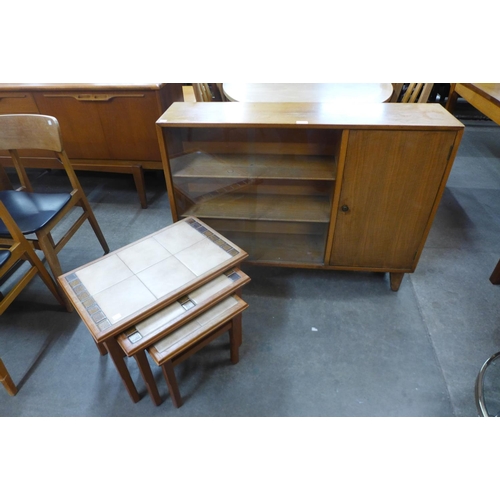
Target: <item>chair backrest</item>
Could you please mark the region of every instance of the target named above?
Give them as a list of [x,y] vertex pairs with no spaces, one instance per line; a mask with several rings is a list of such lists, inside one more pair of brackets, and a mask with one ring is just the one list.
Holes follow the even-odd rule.
[[194,83],[192,84],[195,96],[197,102],[213,102],[213,97],[208,83]]
[[401,92],[402,89],[404,85],[404,83],[392,83],[393,89],[393,93],[389,101],[390,102],[398,102]]
[[12,114],[10,115],[0,115],[0,150],[39,149],[61,152],[63,149],[59,125],[57,119],[51,116],[42,115],[20,114]]
[[[55,117],[46,115],[21,114],[0,115],[0,150],[8,150],[12,158],[21,186],[18,190],[33,191],[29,180],[17,150],[31,150],[36,149],[54,152],[63,165],[65,169],[73,189],[81,189],[78,179],[64,149],[59,124]],[[0,177],[0,182],[5,185],[5,174]]]
[[425,103],[427,102],[433,87],[434,83],[410,83],[407,88],[402,98],[401,102],[406,103]]

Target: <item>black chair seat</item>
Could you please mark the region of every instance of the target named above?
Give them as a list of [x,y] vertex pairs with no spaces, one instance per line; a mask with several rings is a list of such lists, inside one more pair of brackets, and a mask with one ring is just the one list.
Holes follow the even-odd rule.
[[[38,193],[34,193],[23,191],[4,190],[0,192],[0,199],[3,203],[14,220],[21,230],[24,235],[34,233],[42,228],[54,218],[65,205],[69,202],[71,198],[70,194],[64,193],[60,194]],[[0,220],[0,236],[8,236],[9,234],[5,225]]]
[[0,250],[0,267],[4,265],[2,264],[5,264],[9,258],[11,254],[12,253],[8,250]]

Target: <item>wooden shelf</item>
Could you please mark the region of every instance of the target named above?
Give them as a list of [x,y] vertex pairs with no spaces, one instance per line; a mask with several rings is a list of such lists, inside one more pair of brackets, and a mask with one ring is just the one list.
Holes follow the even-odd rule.
[[248,178],[312,180],[335,181],[337,167],[334,156],[292,155],[266,155],[210,154],[195,152],[170,160],[171,167],[175,173],[174,178],[233,178],[244,179]]
[[326,234],[322,235],[275,234],[261,233],[226,232],[222,233],[237,245],[246,250],[249,255],[248,262],[266,264],[281,265],[294,265],[294,264],[319,266],[324,264],[324,258]]
[[276,195],[228,194],[222,194],[212,198],[206,199],[192,206],[182,215],[183,217],[192,216],[203,218],[278,221],[311,222],[328,223],[330,218],[330,202],[328,196],[298,196]]

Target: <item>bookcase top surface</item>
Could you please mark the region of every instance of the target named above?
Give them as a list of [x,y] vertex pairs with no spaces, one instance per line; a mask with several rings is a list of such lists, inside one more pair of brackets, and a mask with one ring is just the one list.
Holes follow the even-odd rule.
[[441,105],[433,103],[418,104],[396,103],[379,103],[341,106],[335,103],[258,103],[224,102],[211,103],[199,102],[174,102],[156,122],[159,127],[246,127],[250,126],[269,127],[340,128],[389,128],[404,129],[408,128],[459,129],[465,126],[458,120]]

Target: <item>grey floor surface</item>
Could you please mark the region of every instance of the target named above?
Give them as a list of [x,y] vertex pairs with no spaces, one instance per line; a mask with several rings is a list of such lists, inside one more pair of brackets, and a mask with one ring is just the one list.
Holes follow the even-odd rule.
[[[243,341],[237,366],[230,363],[226,335],[175,369],[185,406],[174,409],[160,371],[152,365],[164,402],[156,408],[148,397],[133,359],[128,364],[143,399],[133,405],[108,356],[100,357],[92,339],[76,313],[67,313],[58,305],[37,276],[0,319],[0,355],[20,389],[18,395],[11,398],[0,386],[0,416],[472,416],[477,415],[474,399],[474,381],[483,362],[500,348],[500,286],[491,285],[489,277],[500,256],[500,128],[491,122],[465,121],[465,133],[436,218],[415,273],[405,277],[398,293],[390,291],[387,274],[340,272],[244,266],[252,281],[242,292],[250,307],[243,317]],[[131,176],[83,173],[79,176],[112,251],[172,223],[162,173],[147,173],[146,178],[150,207],[144,211],[140,207]],[[69,271],[103,255],[87,223],[60,254],[63,270]],[[38,189],[57,190],[66,185],[61,172],[33,173]]]

